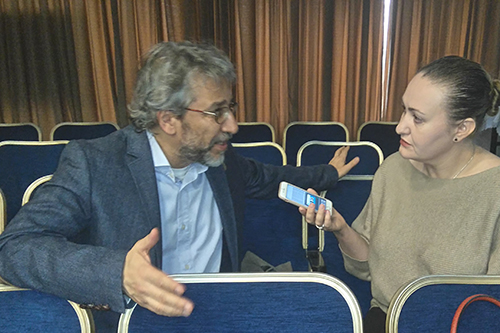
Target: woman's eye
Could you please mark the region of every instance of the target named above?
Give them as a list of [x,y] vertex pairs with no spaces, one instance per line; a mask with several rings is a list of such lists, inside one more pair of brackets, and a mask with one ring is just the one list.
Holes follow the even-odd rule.
[[422,123],[423,121],[423,119],[416,116],[414,116],[414,122],[418,124]]

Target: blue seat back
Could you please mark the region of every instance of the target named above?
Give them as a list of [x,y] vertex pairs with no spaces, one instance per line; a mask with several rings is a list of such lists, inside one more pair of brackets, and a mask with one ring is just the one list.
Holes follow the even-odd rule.
[[[296,207],[276,198],[264,200],[248,198],[245,201],[245,221],[241,241],[241,258],[249,250],[274,266],[290,261],[294,270],[307,271],[307,264],[301,244],[301,216],[298,212]],[[250,143],[233,144],[234,149],[241,155],[268,164],[280,166],[286,164],[286,157],[283,148],[276,143],[266,142]]]
[[256,142],[254,143],[234,143],[233,146],[238,153],[243,156],[254,159],[262,163],[274,165],[282,165],[286,164],[286,156],[284,151],[282,147],[275,143],[271,142]]
[[272,125],[268,123],[262,122],[242,122],[238,123],[239,129],[237,133],[232,137],[231,142],[234,143],[240,143],[263,142],[275,142],[275,131]]
[[188,318],[172,318],[160,316],[138,306],[121,316],[118,332],[125,332],[125,327],[130,332],[158,332],[162,331],[195,333],[200,332],[313,332],[361,332],[361,315],[355,298],[342,282],[326,274],[312,273],[282,273],[252,274],[235,273],[231,274],[218,274],[178,275],[173,278],[187,286],[185,296],[194,302],[195,308]]
[[384,122],[374,121],[372,122],[367,122],[361,125],[358,131],[358,141],[369,141],[374,143],[378,145],[382,150],[385,158],[390,155],[398,151],[400,144],[400,136],[396,132],[397,122]]
[[3,333],[42,332],[67,333],[93,332],[93,323],[91,313],[82,309],[75,304],[61,298],[51,295],[32,290],[22,289],[10,286],[0,285],[0,331]]
[[0,124],[0,142],[9,140],[12,141],[41,141],[42,136],[40,128],[36,125],[31,123],[13,123],[9,124]]
[[[383,160],[383,154],[378,146],[370,142],[327,142],[311,141],[301,147],[298,154],[298,164],[303,165],[325,164],[332,158],[336,150],[346,145],[350,147],[347,157],[347,162],[356,156],[360,158],[360,162],[332,188],[323,193],[325,197],[332,201],[334,207],[345,219],[350,226],[363,208],[370,194],[373,176]],[[369,311],[371,296],[370,283],[359,279],[350,274],[345,270],[343,260],[336,237],[331,233],[320,232],[317,228],[303,222],[305,232],[303,236],[303,245],[309,249],[317,248],[321,250],[327,272],[337,277],[343,281],[352,289],[358,300],[363,313]]]
[[[397,332],[401,333],[412,332],[449,332],[454,314],[456,310],[464,299],[475,294],[487,294],[500,300],[500,276],[427,276],[418,279],[401,288],[392,299],[388,312],[387,327],[389,332]],[[470,333],[481,332],[498,332],[500,328],[500,308],[491,303],[478,301],[473,303],[465,309],[459,323],[457,332],[466,332]]]
[[360,162],[349,171],[348,176],[353,176],[368,175],[373,176],[384,158],[382,152],[378,146],[370,142],[336,142],[318,141],[314,140],[306,143],[302,146],[300,148],[297,155],[297,165],[310,165],[327,164],[331,159],[333,157],[336,150],[344,146],[350,146],[346,161],[350,161],[353,157],[360,157]]
[[55,126],[51,131],[51,140],[65,140],[88,139],[92,139],[96,138],[103,137],[114,132],[120,128],[116,124],[109,122],[68,122],[66,123],[61,123]]
[[344,142],[349,141],[349,133],[347,128],[344,124],[337,122],[293,122],[288,124],[284,131],[283,145],[287,156],[288,164],[292,165],[296,165],[297,154],[301,146],[307,142],[315,140],[320,141],[337,141]]
[[0,189],[3,191],[6,201],[7,210],[6,225],[20,209],[24,192],[32,182],[41,177],[46,175],[53,174],[57,167],[60,155],[66,145],[67,141],[19,142],[21,141],[5,141],[0,143]]

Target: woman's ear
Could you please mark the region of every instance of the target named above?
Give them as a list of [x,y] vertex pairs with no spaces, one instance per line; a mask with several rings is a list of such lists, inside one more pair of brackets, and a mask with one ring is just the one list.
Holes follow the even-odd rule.
[[179,119],[170,111],[158,111],[156,116],[159,127],[167,134],[174,135],[176,132],[176,125]]
[[476,128],[476,123],[474,119],[470,118],[466,118],[465,120],[461,121],[456,130],[455,140],[453,141],[458,142],[466,138],[472,134]]

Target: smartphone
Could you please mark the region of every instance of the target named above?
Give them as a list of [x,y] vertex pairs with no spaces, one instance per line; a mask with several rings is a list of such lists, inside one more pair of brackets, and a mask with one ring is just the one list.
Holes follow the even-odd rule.
[[283,200],[294,205],[307,208],[311,202],[315,205],[316,212],[320,204],[324,204],[327,210],[332,214],[332,208],[333,206],[331,201],[327,199],[312,194],[301,188],[286,182],[280,182],[278,197]]

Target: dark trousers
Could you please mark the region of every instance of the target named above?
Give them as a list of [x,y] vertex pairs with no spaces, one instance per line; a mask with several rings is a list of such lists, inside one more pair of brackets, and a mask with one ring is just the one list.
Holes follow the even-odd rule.
[[385,333],[386,313],[381,310],[381,309],[377,307],[372,307],[368,312],[363,320],[363,329],[364,333]]

